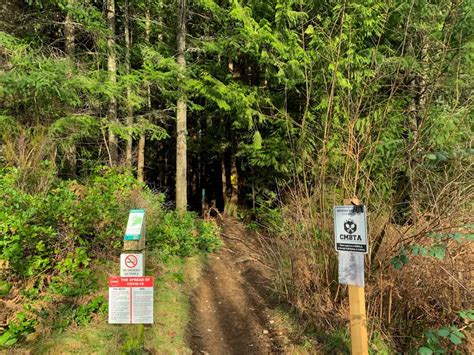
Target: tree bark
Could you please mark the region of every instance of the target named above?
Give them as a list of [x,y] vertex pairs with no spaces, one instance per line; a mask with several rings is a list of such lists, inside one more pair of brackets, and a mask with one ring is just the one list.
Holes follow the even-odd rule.
[[[68,8],[67,7],[64,23],[65,50],[67,57],[73,61],[75,52],[75,32],[73,20],[71,16]],[[75,142],[73,142],[70,147],[67,148],[65,155],[67,167],[73,178],[76,174],[77,158],[77,148]],[[68,3],[69,6],[74,6],[74,0],[70,0]],[[70,72],[69,75],[73,75]]]
[[[142,129],[139,139],[138,152],[137,175],[137,179],[140,183],[144,181],[144,167],[145,157],[146,135]],[[148,6],[145,11],[145,33],[144,31],[145,39],[145,43],[148,45],[150,42],[151,24],[150,11]],[[152,110],[151,109],[151,89],[149,83],[145,83],[146,91],[146,106],[148,111]]]
[[145,150],[145,135],[143,132],[140,136],[138,146],[138,161],[137,166],[138,170],[137,175],[137,179],[140,183],[144,181],[144,172],[145,158],[144,160],[145,154],[144,156]]
[[[124,18],[125,16],[124,22],[125,56],[125,71],[128,76],[131,70],[130,57],[132,39],[131,38],[130,26],[129,1],[125,0],[124,5]],[[126,118],[127,127],[130,129],[133,124],[133,108],[131,104],[131,88],[129,84],[127,84],[126,92],[127,102],[126,106],[127,108],[127,120]],[[132,135],[130,132],[127,137],[126,151],[125,162],[127,167],[132,167],[132,150],[133,142]]]
[[[107,16],[107,22],[109,31],[107,43],[108,49],[108,59],[107,64],[109,80],[114,87],[117,79],[116,76],[117,69],[115,43],[115,18],[116,14],[115,5],[115,0],[107,0],[106,6]],[[118,139],[111,129],[109,127],[108,134],[109,156],[109,164],[114,167],[118,161]],[[109,102],[108,115],[109,123],[113,124],[117,122],[117,100],[113,94]]]
[[230,185],[230,189],[226,192],[228,193],[224,211],[225,215],[233,217],[237,217],[238,207],[238,178],[237,161],[236,157],[232,156],[231,158],[231,164]]
[[[75,39],[74,24],[69,12],[69,9],[66,9],[66,13],[64,23],[65,46],[65,51],[68,57],[72,58],[74,57],[75,47]],[[69,6],[74,6],[74,0],[69,1]]]
[[186,103],[186,97],[182,85],[185,74],[186,62],[185,55],[186,17],[187,7],[186,0],[179,0],[177,12],[177,60],[179,72],[178,73],[178,89],[177,112],[176,120],[177,128],[176,161],[176,210],[181,214],[185,213],[187,208],[187,147],[186,138],[187,134],[186,113],[187,108]]

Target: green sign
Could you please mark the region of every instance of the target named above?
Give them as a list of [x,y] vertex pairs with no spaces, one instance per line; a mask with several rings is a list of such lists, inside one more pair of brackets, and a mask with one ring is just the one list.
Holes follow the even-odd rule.
[[145,232],[145,210],[141,209],[134,209],[130,210],[128,222],[127,227],[125,234],[124,240],[140,240],[140,238],[144,236]]

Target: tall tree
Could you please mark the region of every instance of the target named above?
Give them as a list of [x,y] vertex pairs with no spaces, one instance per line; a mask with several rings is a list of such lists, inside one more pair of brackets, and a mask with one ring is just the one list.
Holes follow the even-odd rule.
[[[109,81],[112,86],[115,86],[117,79],[117,68],[115,42],[116,15],[115,0],[107,0],[106,6],[107,16],[107,23],[109,32],[107,41],[108,57],[107,65],[108,71]],[[112,128],[109,128],[108,144],[109,156],[109,162],[111,166],[116,165],[118,161],[118,141],[117,137],[114,133]],[[113,124],[117,122],[117,99],[113,93],[109,101],[108,116],[109,124]]]
[[[146,137],[143,129],[140,134],[138,145],[137,171],[137,178],[139,182],[144,182],[144,171],[145,153]],[[150,11],[150,7],[148,2],[147,7],[145,11],[145,34],[144,32],[145,39],[145,43],[149,46],[150,40],[151,24]],[[147,81],[145,84],[146,90],[146,108],[149,112],[151,108],[151,90],[150,85]]]
[[[74,22],[71,15],[71,7],[75,6],[74,0],[70,0],[66,9],[66,13],[64,21],[65,52],[67,56],[72,60],[74,59],[75,45],[75,33]],[[70,146],[66,148],[65,156],[68,167],[68,169],[73,176],[76,174],[77,158],[77,150],[75,142],[72,142]],[[72,73],[69,74],[72,75]]]
[[[129,1],[125,0],[124,5],[124,24],[125,60],[125,69],[126,75],[130,75],[131,65],[131,49],[132,35],[130,29],[130,14]],[[126,123],[129,129],[133,124],[133,107],[131,103],[131,88],[130,83],[127,83],[126,94],[126,98],[127,102],[126,106],[127,110],[127,116]],[[129,132],[127,137],[125,162],[127,167],[131,167],[132,163],[132,149],[133,141],[132,134],[133,133]]]
[[187,145],[186,141],[187,133],[187,115],[186,97],[183,86],[183,80],[185,75],[186,63],[185,54],[186,44],[185,40],[186,32],[186,24],[187,4],[186,0],[179,0],[177,11],[177,52],[178,74],[178,95],[176,121],[177,140],[176,145],[176,208],[179,213],[184,213],[187,208]]

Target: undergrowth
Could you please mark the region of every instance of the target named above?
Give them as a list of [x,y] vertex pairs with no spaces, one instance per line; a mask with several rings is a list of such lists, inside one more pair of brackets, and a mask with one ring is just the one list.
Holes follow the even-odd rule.
[[[365,257],[366,303],[371,353],[417,353],[428,354],[465,353],[470,346],[473,321],[472,298],[469,288],[469,272],[472,268],[464,255],[469,255],[473,236],[473,227],[460,207],[448,216],[429,219],[419,216],[416,224],[398,225],[386,219],[380,211],[372,211],[369,205],[369,254]],[[288,303],[305,323],[309,323],[317,330],[314,336],[326,351],[350,351],[349,316],[347,286],[338,284],[338,261],[334,246],[331,214],[323,215],[317,209],[317,196],[307,198],[293,192],[289,192],[285,201],[275,208],[258,208],[253,226],[266,234],[267,263],[275,270],[274,289],[282,300]]]
[[[107,303],[103,295],[98,294],[99,285],[107,281],[98,279],[100,264],[120,254],[128,211],[132,208],[145,208],[147,212],[147,248],[163,260],[172,256],[184,257],[214,250],[219,247],[218,229],[214,223],[200,220],[193,214],[189,213],[181,217],[163,208],[163,196],[153,193],[146,187],[138,183],[130,172],[104,168],[99,169],[85,181],[61,180],[52,176],[48,185],[42,184],[40,188],[32,184],[25,184],[22,170],[11,168],[0,170],[0,280],[2,284],[2,294],[0,300],[0,308],[5,308],[0,314],[9,325],[0,330],[0,346],[11,346],[21,341],[36,330],[49,326],[60,332],[70,326],[82,326],[106,313]],[[50,167],[45,163],[45,175]]]

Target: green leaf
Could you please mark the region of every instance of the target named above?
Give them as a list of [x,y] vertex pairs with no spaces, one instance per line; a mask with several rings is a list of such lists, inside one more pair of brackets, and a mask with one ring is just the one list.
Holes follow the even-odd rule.
[[429,251],[430,256],[437,258],[438,260],[442,260],[445,258],[446,250],[446,246],[441,244],[439,244],[431,247]]
[[390,260],[390,263],[393,265],[395,269],[400,270],[403,266],[409,262],[409,259],[405,252],[402,252],[400,255],[396,256]]
[[429,153],[431,154],[427,154],[426,157],[427,159],[432,160],[437,160],[437,158],[436,154]]
[[412,245],[411,250],[412,248],[412,253],[415,257],[416,256],[419,254],[420,250],[420,246],[416,244],[414,245]]
[[437,333],[440,336],[445,337],[449,336],[450,332],[450,330],[446,328],[442,328],[438,330]]
[[418,353],[421,355],[429,355],[433,354],[433,350],[427,347],[423,346],[418,349]]
[[258,130],[254,132],[253,139],[253,148],[256,150],[260,150],[262,147],[262,138],[259,131]]
[[451,333],[449,337],[449,339],[453,344],[458,345],[462,343],[462,340],[456,335],[452,333]]
[[463,310],[458,312],[459,316],[464,319],[474,321],[474,309],[470,309],[468,310]]

